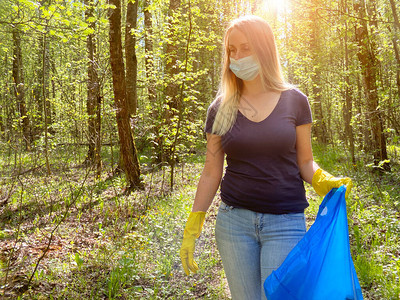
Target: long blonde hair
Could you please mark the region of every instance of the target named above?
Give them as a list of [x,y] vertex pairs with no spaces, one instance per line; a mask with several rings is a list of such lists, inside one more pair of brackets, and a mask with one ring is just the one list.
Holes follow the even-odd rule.
[[275,40],[272,30],[268,23],[260,17],[252,16],[245,16],[232,21],[225,33],[223,48],[224,46],[221,82],[217,98],[222,100],[216,115],[212,130],[213,134],[224,135],[231,129],[236,119],[240,99],[243,87],[243,81],[235,76],[229,67],[230,63],[229,52],[229,34],[234,29],[241,31],[246,37],[256,59],[260,66],[260,71],[261,81],[264,89],[273,91],[282,92],[293,87],[284,81],[281,69],[279,55],[276,47]]

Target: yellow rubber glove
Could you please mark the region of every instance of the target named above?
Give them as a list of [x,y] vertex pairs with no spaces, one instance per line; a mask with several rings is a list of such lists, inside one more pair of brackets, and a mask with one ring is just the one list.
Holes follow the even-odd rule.
[[347,177],[345,178],[338,178],[333,176],[320,168],[314,173],[312,180],[312,185],[314,189],[317,193],[318,194],[323,197],[333,188],[338,188],[343,185],[346,185],[346,191],[345,198],[347,198],[350,192],[352,187],[352,183],[351,179]]
[[191,212],[187,221],[186,226],[184,231],[182,245],[180,250],[180,254],[182,265],[186,274],[189,275],[191,271],[196,273],[198,269],[198,265],[194,260],[193,255],[195,248],[195,240],[200,236],[205,217],[206,212]]

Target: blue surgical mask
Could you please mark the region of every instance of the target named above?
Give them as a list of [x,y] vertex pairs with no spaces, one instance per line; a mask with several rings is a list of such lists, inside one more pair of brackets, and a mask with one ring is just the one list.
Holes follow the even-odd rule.
[[245,57],[237,60],[232,58],[230,58],[230,70],[239,78],[246,81],[250,81],[256,78],[256,77],[259,73],[260,66],[259,65],[252,55]]

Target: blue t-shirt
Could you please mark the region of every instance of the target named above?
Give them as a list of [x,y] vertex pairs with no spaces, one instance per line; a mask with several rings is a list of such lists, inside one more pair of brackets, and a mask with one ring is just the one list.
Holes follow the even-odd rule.
[[[248,119],[239,111],[235,122],[230,131],[221,137],[222,146],[225,153],[227,162],[226,171],[221,183],[221,200],[230,206],[248,209],[256,212],[278,214],[303,212],[308,205],[305,194],[304,186],[297,163],[296,150],[296,126],[311,123],[312,119],[310,106],[306,96],[297,89],[291,89],[281,93],[280,99],[269,116],[261,122],[254,122]],[[220,104],[220,100],[215,100],[208,109],[205,131],[211,133],[216,113]]]

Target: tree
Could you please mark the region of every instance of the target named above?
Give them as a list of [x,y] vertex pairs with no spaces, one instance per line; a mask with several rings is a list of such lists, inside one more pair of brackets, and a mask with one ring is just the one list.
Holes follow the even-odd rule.
[[92,5],[89,1],[85,1],[89,7],[86,10],[86,20],[89,24],[89,28],[93,31],[87,36],[88,67],[87,101],[88,125],[88,135],[89,147],[86,161],[90,164],[96,164],[97,176],[100,176],[101,172],[101,113],[101,106],[100,83],[97,70],[98,66],[96,59],[96,39],[95,30],[96,24],[93,17],[93,9]]
[[[359,23],[356,27],[356,37],[358,44],[358,51],[357,55],[361,65],[361,70],[365,87],[364,92],[368,111],[369,121],[371,131],[369,148],[373,155],[375,166],[388,159],[386,145],[386,140],[384,135],[384,131],[382,115],[379,108],[379,102],[377,80],[377,65],[378,63],[375,52],[375,45],[371,42],[371,38],[369,34],[365,0],[360,0],[355,2],[354,7],[359,17]],[[388,164],[383,164],[387,167],[388,167]]]
[[49,132],[49,124],[51,123],[50,112],[50,107],[48,87],[46,83],[49,76],[45,76],[49,73],[49,63],[48,65],[49,57],[49,53],[47,39],[48,24],[48,20],[46,20],[46,24],[45,29],[42,35],[42,68],[41,72],[42,76],[41,81],[43,104],[44,128],[44,142],[45,140],[44,150],[46,166],[47,174],[50,175],[51,173],[49,158],[49,140],[48,136]]
[[109,34],[110,52],[110,59],[111,65],[115,107],[117,124],[120,143],[120,155],[122,156],[123,168],[125,172],[128,187],[127,191],[137,188],[141,186],[140,175],[140,168],[135,144],[132,131],[129,120],[129,111],[126,91],[125,72],[123,58],[121,34],[121,4],[120,0],[110,0],[110,4],[113,6],[110,10],[109,14],[110,30]]
[[[400,28],[400,23],[399,18],[397,12],[396,4],[394,0],[390,0],[390,4],[393,18],[394,22],[393,31],[392,41],[396,62],[396,72],[397,94],[397,98],[400,99],[400,52],[399,48]],[[400,135],[400,123],[398,123],[396,116],[395,111],[391,110],[390,113],[390,118],[392,123],[395,128],[398,135]],[[391,30],[390,26],[388,30]]]
[[400,55],[399,51],[398,40],[400,32],[400,22],[397,13],[396,5],[394,1],[395,0],[390,0],[391,8],[394,21],[394,32],[392,40],[396,59],[397,66],[396,75],[396,80],[398,87],[398,94],[400,100]]
[[321,38],[320,33],[321,29],[321,25],[319,21],[318,10],[320,6],[320,1],[318,0],[311,1],[312,5],[310,13],[311,25],[310,48],[310,52],[313,63],[311,79],[312,82],[313,112],[315,122],[313,127],[314,133],[318,141],[322,143],[327,143],[327,139],[326,120],[323,113],[323,98],[322,79],[321,64],[322,64],[320,60],[322,47],[320,47],[320,43]]
[[150,103],[155,103],[156,99],[156,94],[155,83],[153,78],[154,66],[152,57],[153,53],[153,42],[152,15],[150,11],[150,4],[149,0],[144,0],[144,25],[145,35],[144,39],[145,47],[145,66],[147,81],[148,99]]
[[12,31],[13,41],[13,64],[12,73],[14,84],[14,92],[16,99],[23,135],[25,143],[25,148],[30,151],[31,138],[31,134],[29,118],[27,114],[25,99],[25,91],[23,71],[23,66],[20,33],[18,29],[15,25]]
[[[179,38],[177,30],[177,24],[180,21],[174,15],[179,8],[181,1],[179,0],[170,0],[168,12],[168,35],[166,49],[166,58],[167,58],[165,70],[167,77],[167,82],[165,92],[165,108],[163,115],[163,127],[168,128],[174,126],[172,123],[174,118],[178,117],[178,114],[180,109],[180,105],[179,101],[181,101],[179,93],[179,84],[177,75],[181,72],[178,60],[178,42]],[[162,159],[167,161],[171,168],[172,169],[175,163],[175,159],[173,151],[173,144],[171,140],[167,138],[163,139],[163,141],[169,140],[168,144],[163,143],[162,152]]]
[[136,38],[134,30],[136,30],[137,24],[138,0],[128,0],[126,16],[125,48],[126,68],[126,77],[127,99],[128,104],[129,108],[129,114],[132,116],[136,115],[137,109],[137,69],[136,42]]
[[[353,164],[357,163],[355,162],[355,150],[353,130],[351,123],[352,115],[352,107],[353,103],[352,98],[351,89],[349,65],[350,65],[349,58],[349,51],[348,46],[349,42],[348,31],[348,22],[346,16],[343,21],[344,25],[343,31],[344,35],[342,46],[344,49],[344,65],[343,69],[345,76],[345,87],[343,92],[345,101],[343,108],[343,117],[345,125],[345,137],[349,145],[352,160]],[[342,0],[340,4],[341,8],[342,15],[348,14],[348,7],[347,0]]]

